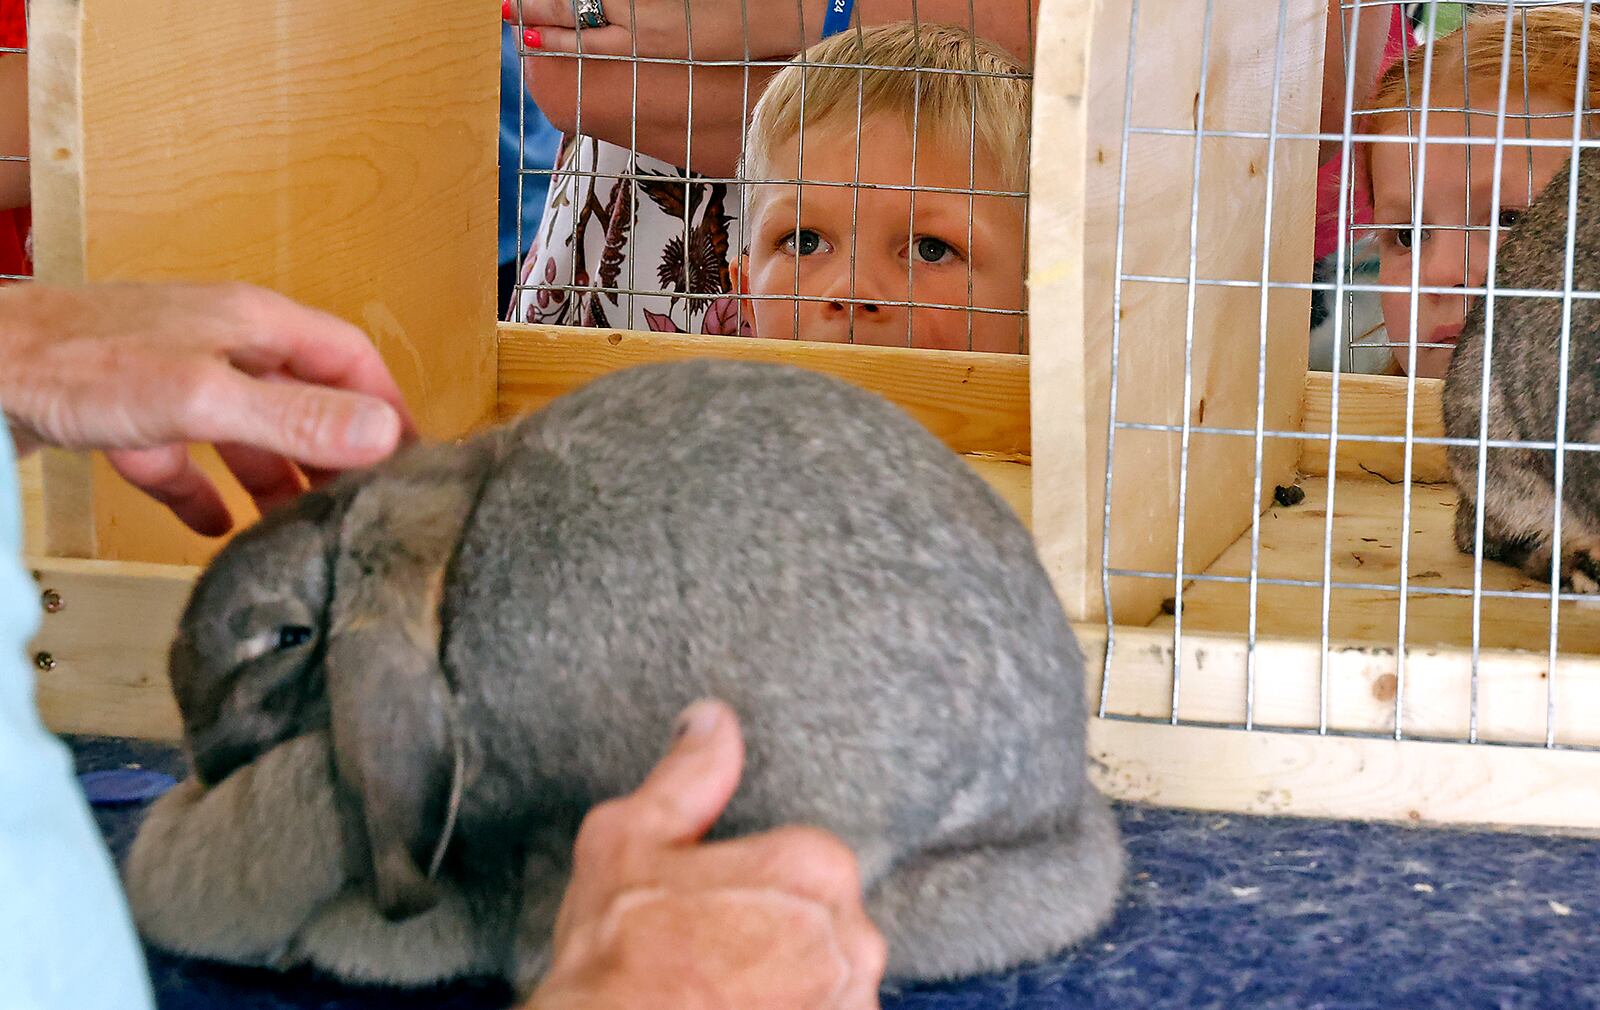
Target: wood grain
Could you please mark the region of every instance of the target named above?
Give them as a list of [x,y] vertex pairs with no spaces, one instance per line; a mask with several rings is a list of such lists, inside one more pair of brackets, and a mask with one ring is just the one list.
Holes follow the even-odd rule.
[[45,724],[55,732],[99,734],[158,740],[179,740],[181,725],[167,675],[167,650],[197,571],[191,567],[87,560],[35,559],[32,564],[38,590],[58,593],[62,606],[56,613],[43,613],[40,629],[29,650],[30,660],[44,653],[50,660],[49,669],[37,669],[37,699]]
[[904,408],[960,454],[982,453],[999,458],[1025,458],[1029,450],[1028,361],[1026,356],[726,337],[649,334],[621,331],[502,324],[500,328],[498,409],[503,418],[531,411],[603,374],[634,365],[704,356],[782,362],[830,374],[880,394]]
[[[1339,376],[1338,432],[1342,435],[1405,436],[1406,427],[1407,378],[1352,374]],[[1340,476],[1379,476],[1393,482],[1404,478],[1405,444],[1341,440],[1336,448],[1335,469]],[[1328,435],[1333,426],[1333,386],[1331,373],[1309,371],[1305,376],[1303,431]],[[1417,378],[1413,410],[1413,438],[1443,438],[1442,399],[1443,380],[1437,379]],[[1412,481],[1426,483],[1444,482],[1450,479],[1444,447],[1439,445],[1412,445]],[[1328,472],[1328,441],[1324,439],[1303,440],[1299,470],[1309,475],[1326,476]]]
[[[1043,8],[1039,47],[1060,57],[1038,60],[1033,145],[1030,305],[1033,360],[1035,526],[1045,560],[1069,613],[1085,621],[1103,616],[1100,570],[1114,323],[1119,322],[1116,376],[1119,422],[1254,429],[1258,411],[1258,375],[1266,374],[1262,421],[1268,430],[1299,430],[1309,301],[1305,292],[1201,285],[1190,300],[1186,285],[1126,281],[1115,305],[1119,203],[1126,213],[1120,246],[1124,273],[1186,277],[1190,268],[1189,207],[1199,185],[1194,266],[1198,278],[1259,281],[1264,270],[1276,282],[1310,279],[1315,146],[1282,141],[1272,153],[1265,140],[1136,134],[1128,139],[1126,189],[1121,188],[1124,104],[1132,51],[1133,124],[1142,127],[1194,130],[1201,86],[1201,25],[1214,9],[1202,126],[1215,130],[1267,130],[1273,86],[1275,22],[1248,0],[1191,0],[1143,5],[1132,32],[1130,0],[1059,3]],[[1255,439],[1194,434],[1185,461],[1180,433],[1118,430],[1112,459],[1111,564],[1126,568],[1171,567],[1177,554],[1179,501],[1186,491],[1185,567],[1204,567],[1232,542],[1298,462],[1300,449],[1292,440],[1268,440],[1262,449],[1262,497],[1254,499]],[[1287,131],[1313,130],[1318,118],[1325,5],[1299,0],[1289,6],[1277,128]],[[1164,590],[1151,582],[1120,581],[1112,591],[1118,617],[1138,624],[1157,613]],[[1194,176],[1194,144],[1202,144],[1198,182]],[[1185,415],[1185,373],[1192,379]],[[1264,235],[1271,202],[1271,236]]]
[[[417,0],[399,17],[377,16],[365,0],[239,6],[223,13],[174,0],[36,0],[31,4],[32,138],[38,276],[64,284],[108,280],[245,280],[262,284],[345,318],[369,332],[398,378],[425,433],[450,437],[493,415],[499,27],[489,8],[447,0]],[[93,527],[100,557],[193,563],[208,558],[218,544],[188,534],[167,514],[98,465],[93,473]],[[227,480],[229,502],[240,515],[252,514],[242,492]],[[208,454],[207,471],[222,473]]]
[[1295,735],[1092,719],[1088,738],[1093,780],[1107,795],[1130,802],[1265,815],[1380,820],[1411,824],[1468,825],[1497,828],[1554,829],[1588,834],[1600,828],[1600,753]]

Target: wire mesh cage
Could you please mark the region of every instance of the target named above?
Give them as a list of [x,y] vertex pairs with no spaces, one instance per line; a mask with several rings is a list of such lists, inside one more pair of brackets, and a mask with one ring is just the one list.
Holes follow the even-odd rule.
[[[1589,712],[1596,630],[1585,489],[1587,415],[1580,395],[1594,365],[1585,344],[1585,198],[1577,153],[1594,136],[1588,76],[1591,5],[1532,3],[1450,5],[1341,4],[1327,46],[1346,91],[1335,130],[1320,130],[1296,67],[1319,42],[1313,4],[1278,3],[1275,20],[1220,1],[1192,5],[1188,123],[1164,119],[1146,92],[1144,46],[1168,49],[1186,14],[1126,4],[1128,46],[1115,205],[1105,458],[1098,563],[1069,578],[1080,616],[1102,618],[1111,639],[1099,699],[1100,716],[1191,725],[1546,747],[1593,747],[1597,738]],[[1353,374],[1355,297],[1381,297],[1383,375]],[[1332,270],[1314,270],[1311,169],[1320,144],[1337,184],[1319,215],[1329,217]],[[1325,372],[1309,370],[1305,339],[1310,293],[1322,302],[1336,348]],[[1149,638],[1121,634],[1129,626],[1170,635],[1162,670],[1126,662]],[[1364,94],[1358,73],[1367,32],[1387,43],[1374,84]],[[1236,48],[1243,20],[1277,40],[1241,61]],[[1188,179],[1143,171],[1160,158],[1188,163]],[[1509,279],[1495,252],[1509,235],[1520,242]],[[1164,233],[1144,206],[1158,197],[1171,200]],[[1253,183],[1261,194],[1242,216],[1235,201]],[[1379,262],[1370,281],[1359,261],[1370,249]],[[1238,643],[1235,651],[1196,655],[1217,642]],[[1545,185],[1561,205],[1537,209]],[[1510,309],[1520,298],[1548,308]]]

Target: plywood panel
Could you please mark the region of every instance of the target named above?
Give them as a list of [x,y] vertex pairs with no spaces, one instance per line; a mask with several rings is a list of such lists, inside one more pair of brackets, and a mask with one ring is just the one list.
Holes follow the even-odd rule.
[[601,375],[632,365],[707,356],[782,362],[834,375],[877,393],[899,404],[959,453],[981,453],[998,458],[1024,458],[1030,445],[1027,356],[726,337],[672,335],[506,324],[500,328],[499,412],[504,418],[531,411]]
[[[1132,39],[1133,124],[1142,127],[1193,131],[1201,103],[1201,30],[1207,8],[1214,8],[1201,126],[1208,130],[1267,130],[1270,118],[1277,20],[1246,0],[1144,4],[1132,29],[1130,0],[1100,4],[1065,2],[1044,7],[1035,104],[1030,296],[1033,361],[1035,524],[1046,563],[1072,616],[1086,620],[1104,617],[1100,574],[1114,315],[1121,322],[1116,378],[1119,421],[1254,429],[1260,401],[1266,429],[1298,430],[1307,347],[1308,300],[1304,293],[1275,289],[1265,303],[1266,354],[1261,356],[1263,304],[1259,289],[1200,286],[1191,299],[1184,285],[1127,280],[1114,310],[1119,203],[1126,213],[1122,236],[1123,272],[1186,278],[1191,264],[1189,214],[1195,189],[1194,144],[1202,144],[1193,270],[1203,280],[1260,281],[1265,247],[1267,275],[1278,282],[1310,278],[1315,149],[1313,142],[1279,142],[1272,163],[1266,140],[1135,134],[1127,146],[1127,187],[1121,187],[1124,105]],[[1184,466],[1180,434],[1119,431],[1113,460],[1111,563],[1118,568],[1172,567],[1176,554],[1181,475],[1188,472],[1185,568],[1205,566],[1232,541],[1299,460],[1295,442],[1270,439],[1262,449],[1263,499],[1252,501],[1256,448],[1253,439],[1196,434]],[[1313,130],[1318,120],[1324,3],[1294,0],[1286,24],[1278,128],[1284,132]],[[1114,620],[1140,624],[1155,614],[1165,590],[1155,583],[1126,579],[1113,586]],[[1263,243],[1268,198],[1273,201],[1271,242]],[[1185,415],[1185,372],[1193,378]],[[1265,372],[1265,400],[1256,392]]]
[[[395,373],[426,432],[440,437],[459,433],[493,415],[499,28],[490,7],[445,0],[417,0],[399,17],[378,16],[365,0],[257,4],[218,9],[188,0],[33,0],[32,108],[38,274],[49,281],[238,279],[263,284],[344,317],[368,330]],[[94,473],[94,531],[103,557],[194,562],[209,556],[217,544],[186,534],[169,516],[101,468]]]

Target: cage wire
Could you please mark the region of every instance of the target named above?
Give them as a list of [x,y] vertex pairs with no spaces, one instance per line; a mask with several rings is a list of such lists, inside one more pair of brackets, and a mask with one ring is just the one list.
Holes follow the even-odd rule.
[[[771,12],[741,3],[742,58],[714,59],[695,55],[692,5],[684,1],[687,54],[680,58],[640,53],[637,37],[627,56],[584,51],[584,29],[578,29],[577,57],[521,46],[525,72],[537,79],[541,60],[569,60],[576,78],[576,119],[554,166],[528,163],[525,119],[518,181],[546,177],[550,194],[537,236],[516,235],[523,261],[510,314],[515,321],[550,324],[1024,353],[1028,345],[1025,276],[1027,207],[1025,128],[1021,185],[984,185],[990,162],[974,97],[959,152],[924,135],[923,89],[934,75],[957,75],[975,97],[988,78],[1032,82],[1027,60],[1006,72],[980,69],[977,44],[970,44],[971,66],[935,68],[919,58],[910,66],[752,53],[749,20]],[[736,165],[696,159],[696,135],[708,125],[696,94],[726,95],[732,73],[746,122],[770,77],[791,64],[801,66],[798,131],[793,141],[796,171],[766,180],[747,177],[749,139],[741,128]],[[751,275],[739,265],[751,252],[751,200],[757,189],[792,192],[795,212],[790,242],[848,244],[845,287],[806,275],[797,254],[785,290],[743,290]],[[913,78],[908,177],[891,179],[883,161],[884,125],[867,106],[871,75],[906,74]],[[685,112],[681,166],[642,151],[640,87],[650,89],[645,115],[673,98],[655,89],[664,68],[682,68]],[[840,131],[836,117],[808,125],[807,93],[816,75],[842,72],[856,77],[853,131]],[[862,262],[862,249],[880,233],[860,231],[864,214],[902,217],[904,274],[895,278]],[[982,294],[978,279],[983,257],[1016,257],[1015,298]],[[1033,47],[1031,0],[969,0],[964,31],[976,37],[979,10],[1001,2],[1013,5]],[[930,283],[932,251],[963,259],[964,282]],[[814,0],[793,0],[803,37],[814,39],[824,13]],[[1015,214],[1014,234],[998,238],[983,227],[984,205]],[[861,43],[873,2],[861,0],[846,31]],[[848,221],[835,221],[829,206],[848,195]],[[953,181],[926,170],[934,162],[963,176]],[[813,162],[829,170],[843,153],[851,163],[842,171],[811,171]],[[912,30],[932,30],[912,3]],[[626,131],[614,124],[619,104],[626,104]],[[643,146],[661,154],[660,137]],[[1031,121],[1030,98],[1019,121]],[[903,193],[903,208],[885,198]],[[619,91],[618,67],[627,79]]]
[[[1549,518],[1555,544],[1561,544],[1566,453],[1600,450],[1600,445],[1567,440],[1568,370],[1573,307],[1600,294],[1574,287],[1578,151],[1596,145],[1587,74],[1595,0],[1499,0],[1491,3],[1402,5],[1420,60],[1397,59],[1405,102],[1380,109],[1359,107],[1355,41],[1369,31],[1387,31],[1395,4],[1378,0],[1344,0],[1339,5],[1344,91],[1342,128],[1336,133],[1280,130],[1283,67],[1299,65],[1313,54],[1284,51],[1286,19],[1309,5],[1278,0],[1269,123],[1264,131],[1206,127],[1213,30],[1220,0],[1208,0],[1197,38],[1201,66],[1192,128],[1139,122],[1134,95],[1142,0],[1131,0],[1121,142],[1110,332],[1110,402],[1100,557],[1108,644],[1098,707],[1100,718],[1287,732],[1583,749],[1558,733],[1563,622],[1578,623],[1593,595],[1561,586],[1559,549],[1551,560],[1548,584],[1505,585],[1504,567],[1484,557],[1484,509],[1475,508],[1476,548],[1448,573],[1413,571],[1415,537],[1440,535],[1427,516],[1454,505],[1415,479],[1419,448],[1470,445],[1478,454],[1476,503],[1484,502],[1489,449],[1531,449],[1549,458],[1556,504]],[[1554,440],[1522,441],[1419,435],[1419,352],[1453,349],[1454,336],[1418,335],[1419,317],[1430,296],[1485,300],[1484,363],[1477,432],[1487,433],[1495,306],[1516,298],[1560,298],[1562,313]],[[1246,573],[1213,572],[1188,563],[1189,474],[1194,438],[1252,439],[1254,502],[1263,502],[1263,446],[1273,440],[1326,444],[1320,556],[1263,561],[1263,522],[1288,508],[1252,512]],[[1275,429],[1266,424],[1269,292],[1276,290],[1323,292],[1331,305],[1330,422],[1326,432]],[[1197,294],[1208,288],[1257,289],[1260,297],[1254,427],[1203,425],[1193,413]],[[1199,226],[1204,140],[1267,142],[1266,199],[1259,277],[1210,276],[1200,267],[1207,237]],[[1270,275],[1279,147],[1326,142],[1338,145],[1337,243],[1331,268],[1306,282]],[[1186,274],[1128,270],[1129,150],[1140,136],[1187,137],[1192,143]],[[1118,566],[1114,491],[1119,434],[1150,431],[1178,441],[1175,548],[1170,569]],[[1158,423],[1129,417],[1130,394],[1117,380],[1126,345],[1122,307],[1134,287],[1181,286],[1186,297],[1180,423]],[[1534,159],[1542,149],[1558,154],[1569,181],[1564,276],[1556,289],[1527,289],[1496,283],[1497,249],[1504,232],[1516,223],[1502,205],[1503,172],[1518,171],[1524,196],[1537,192]],[[1404,377],[1402,434],[1341,431],[1341,394],[1356,358],[1345,331],[1355,317],[1353,297],[1403,294],[1407,331],[1379,341]],[[1480,668],[1490,629],[1520,605],[1549,611],[1543,633],[1492,645],[1544,653],[1543,739],[1500,738],[1480,728]],[[1170,619],[1172,650],[1170,698],[1164,713],[1126,711],[1113,700],[1118,679],[1113,586],[1126,579],[1163,580],[1173,588],[1157,624]],[[1198,627],[1240,635],[1246,644],[1242,719],[1215,720],[1182,716],[1185,635],[1219,586],[1244,593],[1244,627]],[[1315,613],[1317,669],[1272,671],[1276,677],[1316,676],[1316,725],[1265,723],[1256,714],[1260,636],[1285,633],[1263,622],[1262,594],[1299,591],[1300,613]],[[1393,650],[1393,724],[1381,730],[1341,728],[1329,716],[1331,653],[1350,642]],[[1470,665],[1465,732],[1444,734],[1412,731],[1406,684],[1408,656],[1414,648],[1458,644]],[[1404,461],[1400,478],[1379,489],[1397,508],[1386,537],[1359,537],[1359,525],[1335,514],[1341,493],[1360,496],[1363,479],[1340,472],[1340,448],[1361,443],[1399,446]],[[1539,111],[1554,98],[1528,77],[1528,16],[1539,8],[1560,8],[1582,18],[1575,87],[1561,107]],[[1400,221],[1356,221],[1353,184],[1359,159],[1380,145],[1401,145],[1406,151],[1410,210]],[[1413,252],[1401,283],[1362,280],[1353,263],[1373,236],[1414,251],[1426,241],[1461,241],[1460,277],[1440,282]],[[1501,48],[1497,86],[1476,94],[1462,46],[1461,89],[1435,100],[1435,50],[1454,32],[1464,40],[1499,25]],[[1447,158],[1452,145],[1465,154],[1465,201],[1458,216],[1447,212],[1446,200],[1424,199],[1429,158]],[[1392,607],[1392,638],[1348,635],[1341,610],[1362,594]],[[1413,634],[1417,606],[1454,606],[1460,640],[1435,641]],[[1354,545],[1373,554],[1388,552],[1395,580],[1348,577],[1336,560]],[[1493,169],[1488,201],[1474,196],[1471,171],[1487,157]],[[1404,119],[1404,130],[1380,133],[1380,117]],[[1561,136],[1539,135],[1541,121],[1571,129]],[[1462,129],[1440,131],[1439,121]]]

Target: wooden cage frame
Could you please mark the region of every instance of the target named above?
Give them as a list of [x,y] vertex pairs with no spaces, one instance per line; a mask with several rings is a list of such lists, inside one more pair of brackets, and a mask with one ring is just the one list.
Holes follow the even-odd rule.
[[[1184,383],[1184,353],[1160,337],[1192,325],[1190,423],[1306,432],[1263,447],[1261,495],[1253,493],[1254,440],[1195,440],[1185,500],[1205,518],[1186,532],[1185,572],[1231,564],[1278,485],[1327,477],[1332,381],[1306,372],[1305,291],[1274,291],[1265,327],[1228,327],[1227,318],[1259,319],[1259,290],[1228,291],[1200,304],[1136,291],[1114,305],[1111,249],[1121,234],[1149,270],[1174,269],[1188,251],[1188,229],[1173,224],[1174,193],[1214,227],[1261,231],[1272,203],[1271,275],[1310,277],[1312,149],[1163,137],[1122,156],[1124,115],[1183,128],[1246,129],[1278,74],[1281,129],[1315,130],[1325,5],[1295,0],[1283,36],[1306,61],[1276,65],[1252,0],[1216,0],[1209,74],[1191,43],[1205,0],[1144,4],[1130,61],[1132,0],[1044,0],[1037,34],[1030,255],[1031,357],[496,325],[494,295],[498,26],[488,8],[452,0],[416,0],[404,19],[377,19],[363,0],[241,7],[223,16],[177,0],[32,0],[30,72],[37,273],[47,282],[238,278],[264,284],[364,325],[396,372],[428,435],[447,437],[539,406],[594,377],[629,364],[697,354],[784,360],[844,377],[904,405],[987,478],[1029,523],[1090,660],[1090,692],[1124,718],[1092,718],[1089,741],[1098,782],[1113,797],[1203,809],[1574,829],[1600,828],[1600,752],[1394,740],[1395,693],[1405,692],[1411,736],[1464,738],[1470,657],[1458,644],[1397,646],[1372,633],[1322,643],[1308,634],[1256,638],[1252,721],[1281,731],[1241,732],[1250,641],[1193,616],[1180,641],[1160,612],[1172,584],[1114,579],[1111,662],[1101,576],[1113,309],[1121,322],[1120,387],[1171,391]],[[57,731],[174,740],[179,722],[164,676],[166,643],[198,565],[213,551],[95,462],[48,452],[23,466],[28,548],[46,614],[33,650],[44,719]],[[1141,480],[1113,486],[1113,554],[1137,566],[1172,565],[1181,445],[1137,432],[1116,442],[1113,469]],[[1548,662],[1541,651],[1485,650],[1478,661],[1479,732],[1500,741],[1543,741]],[[1403,382],[1347,376],[1340,384],[1342,433],[1401,434],[1407,417]],[[1394,442],[1339,442],[1336,474],[1401,476],[1406,448]],[[1581,713],[1600,690],[1600,661],[1581,653],[1561,656],[1564,709]],[[1204,270],[1250,276],[1263,270],[1260,240],[1210,246]],[[1414,431],[1439,433],[1437,383],[1417,383]],[[1417,446],[1410,464],[1414,481],[1440,480],[1443,452]],[[1600,743],[1600,727],[1563,726],[1563,742]],[[1213,144],[1196,194],[1187,152]],[[1258,416],[1256,385],[1263,355],[1267,382]],[[1173,672],[1183,674],[1183,698],[1174,709]]]

